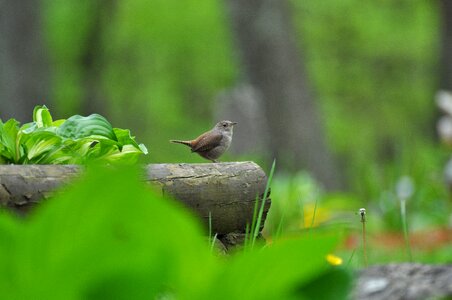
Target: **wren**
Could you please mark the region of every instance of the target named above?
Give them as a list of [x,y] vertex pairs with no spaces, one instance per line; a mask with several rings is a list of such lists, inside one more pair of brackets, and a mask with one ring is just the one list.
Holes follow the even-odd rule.
[[221,121],[216,124],[213,129],[200,135],[200,136],[193,140],[189,140],[185,141],[181,140],[170,140],[170,142],[175,143],[183,144],[190,147],[192,152],[194,152],[198,154],[202,157],[212,161],[213,162],[218,162],[218,158],[228,149],[231,143],[233,134],[233,126],[237,124],[237,122],[232,122],[227,120],[225,121]]

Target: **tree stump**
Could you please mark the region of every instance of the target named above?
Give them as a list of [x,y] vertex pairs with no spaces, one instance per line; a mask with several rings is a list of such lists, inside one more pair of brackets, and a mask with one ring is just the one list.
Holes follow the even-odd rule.
[[[151,164],[146,167],[146,176],[145,180],[158,187],[164,195],[169,195],[182,203],[202,218],[207,227],[209,223],[210,214],[213,234],[223,235],[233,232],[243,233],[252,220],[255,202],[258,196],[262,200],[267,179],[266,175],[258,165],[252,162],[231,162],[229,163],[178,164]],[[79,174],[81,170],[80,166],[66,165],[0,165],[0,205],[21,213],[25,213],[37,203],[50,197],[57,188]],[[267,197],[263,219],[264,221],[270,205],[270,201]]]

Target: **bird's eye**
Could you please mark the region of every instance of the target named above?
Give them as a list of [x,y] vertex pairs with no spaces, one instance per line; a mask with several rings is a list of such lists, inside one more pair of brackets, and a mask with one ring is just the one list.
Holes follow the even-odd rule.
[[227,124],[225,123],[224,122],[223,127],[227,127]]

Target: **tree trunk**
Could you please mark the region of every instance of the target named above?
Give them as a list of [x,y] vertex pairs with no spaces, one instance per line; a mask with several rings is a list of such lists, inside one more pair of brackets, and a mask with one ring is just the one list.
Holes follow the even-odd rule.
[[227,0],[232,27],[247,78],[254,87],[260,91],[264,104],[265,115],[269,130],[269,140],[267,148],[276,159],[280,167],[294,171],[306,167],[326,188],[335,189],[341,186],[339,171],[326,143],[322,123],[317,110],[316,104],[309,90],[307,76],[297,46],[296,38],[287,1],[281,0]]
[[112,18],[117,4],[116,0],[96,0],[91,2],[92,16],[92,21],[85,37],[84,43],[86,46],[80,57],[80,64],[82,73],[83,81],[84,96],[81,103],[81,112],[86,115],[94,113],[98,113],[106,116],[108,111],[106,95],[103,91],[102,76],[105,65],[104,42],[106,29],[110,24]]
[[[146,180],[154,184],[165,194],[170,195],[201,217],[207,228],[210,214],[212,232],[221,235],[233,232],[245,233],[247,224],[251,224],[257,195],[262,200],[266,184],[267,178],[261,167],[252,162],[233,162],[229,163],[177,164],[152,164],[147,166],[147,173]],[[0,206],[7,207],[20,212],[26,212],[36,204],[50,196],[52,192],[75,176],[80,173],[80,167],[68,165],[1,165],[0,170]],[[263,217],[264,222],[270,204],[270,199],[267,199]]]
[[37,0],[23,0],[19,1],[11,0],[4,0],[0,2],[0,118],[4,121],[12,117],[22,122],[26,122],[31,121],[33,109],[35,105],[48,103],[48,67],[46,54],[42,36],[41,7],[41,1]]
[[441,56],[439,64],[441,69],[440,78],[440,89],[445,90],[452,91],[452,1],[448,0],[440,0],[440,11],[442,15],[442,28],[441,39],[442,37],[441,46]]

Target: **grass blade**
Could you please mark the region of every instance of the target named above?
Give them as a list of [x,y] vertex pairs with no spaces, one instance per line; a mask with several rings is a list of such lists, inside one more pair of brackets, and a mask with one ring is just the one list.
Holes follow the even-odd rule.
[[258,236],[263,214],[266,201],[268,193],[273,176],[275,168],[275,165],[276,161],[274,160],[272,164],[272,165],[268,179],[266,185],[259,211],[257,215],[257,220],[255,224],[254,228],[252,228],[253,234],[251,243],[251,247],[253,248],[255,244],[257,237]]
[[407,222],[406,213],[406,201],[405,199],[401,199],[401,216],[402,220],[403,230],[405,245],[408,256],[410,262],[413,262],[413,258],[412,255],[410,242],[409,238]]
[[315,204],[312,218],[309,230],[311,233],[313,226],[314,228],[314,224],[316,215],[318,200],[318,199],[316,196],[315,203]]

